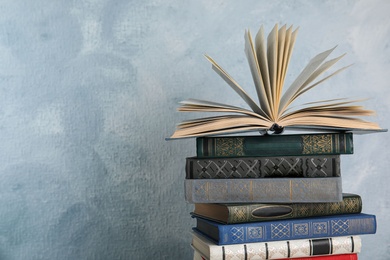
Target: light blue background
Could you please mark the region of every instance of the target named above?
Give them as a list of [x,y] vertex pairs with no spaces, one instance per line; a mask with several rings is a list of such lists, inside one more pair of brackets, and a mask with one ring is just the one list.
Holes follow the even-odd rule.
[[[227,70],[250,93],[254,90],[244,52],[244,31],[249,28],[254,35],[262,23],[268,33],[276,23],[299,26],[300,30],[287,77],[287,86],[314,54],[338,45],[333,56],[348,53],[337,67],[354,63],[352,67],[306,95],[302,102],[334,97],[371,98],[363,103],[365,107],[376,110],[378,115],[372,119],[385,128],[389,127],[390,81],[390,2],[386,0],[290,1],[181,1],[177,0],[151,1],[111,1],[105,0],[73,1],[44,1],[1,0],[0,6],[0,259],[191,259],[190,230],[194,223],[189,214],[193,207],[184,201],[183,185],[185,157],[196,155],[194,139],[167,142],[163,139],[172,134],[177,123],[193,116],[175,112],[179,101],[189,98],[197,98],[243,105],[242,101],[211,69],[203,54],[208,53]],[[363,249],[359,259],[387,259],[390,253],[389,198],[389,141],[387,133],[355,137],[355,155],[342,156],[343,191],[359,193],[363,198],[364,212],[378,215],[378,234],[363,237]]]

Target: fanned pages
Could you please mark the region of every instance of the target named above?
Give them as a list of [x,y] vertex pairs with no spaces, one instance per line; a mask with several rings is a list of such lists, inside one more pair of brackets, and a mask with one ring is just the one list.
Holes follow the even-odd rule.
[[261,74],[260,67],[258,62],[251,35],[249,31],[245,35],[245,51],[247,55],[248,62],[250,67],[254,82],[260,103],[260,106],[264,112],[268,115],[272,115],[272,95],[266,91]]
[[251,110],[226,104],[202,100],[190,99],[182,102],[178,110],[182,112],[203,112],[224,113],[221,115],[201,118],[185,121],[179,124],[171,139],[234,133],[248,131],[271,131],[275,133],[281,133],[284,128],[313,129],[322,130],[368,132],[379,132],[388,130],[380,128],[378,124],[364,120],[360,117],[373,115],[374,111],[368,110],[356,104],[359,100],[334,99],[311,102],[296,108],[291,106],[299,97],[326,80],[347,68],[348,66],[336,70],[321,78],[323,74],[333,67],[344,55],[327,60],[336,47],[323,52],[312,58],[303,70],[287,89],[283,91],[285,79],[295,43],[298,30],[285,25],[279,28],[277,23],[266,39],[262,25],[253,40],[249,30],[245,31],[245,52],[254,83],[257,95],[257,101],[253,100],[244,89],[219,65],[208,55],[205,56],[211,64],[214,71],[247,103]]

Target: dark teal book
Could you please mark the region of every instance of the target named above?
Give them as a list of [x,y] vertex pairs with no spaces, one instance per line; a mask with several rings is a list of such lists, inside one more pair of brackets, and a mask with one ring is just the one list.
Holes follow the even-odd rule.
[[194,230],[203,234],[219,245],[240,244],[245,243],[275,241],[314,238],[348,236],[357,235],[376,234],[376,219],[375,215],[360,213],[354,214],[327,216],[299,219],[294,219],[263,222],[258,222],[235,224],[221,224],[217,222],[207,220],[202,218],[196,217],[197,224]]
[[197,137],[196,142],[197,157],[235,157],[268,156],[290,156],[313,155],[328,155],[353,154],[353,133],[322,133],[320,134],[269,135],[247,136]]

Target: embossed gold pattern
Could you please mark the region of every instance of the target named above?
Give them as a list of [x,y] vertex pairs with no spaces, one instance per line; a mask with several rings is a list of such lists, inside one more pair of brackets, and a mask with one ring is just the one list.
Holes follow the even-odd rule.
[[349,220],[332,220],[331,223],[331,231],[333,235],[341,235],[348,234],[349,229],[350,225],[349,224]]
[[308,223],[302,223],[300,224],[293,224],[293,232],[294,236],[298,236],[307,235],[309,234],[309,228]]
[[246,214],[247,210],[245,208],[239,207],[235,207],[233,208],[232,219],[233,223],[238,222],[238,223],[245,222],[248,218],[248,216]]
[[219,147],[216,151],[216,156],[230,156],[234,155],[238,156],[242,156],[244,155],[244,151],[243,146],[244,148],[244,138],[216,138],[215,141],[216,142],[215,147]]
[[302,136],[303,144],[303,154],[311,154],[315,153],[320,154],[331,153],[332,151],[332,135],[329,135],[326,134],[322,135],[304,135]]
[[356,212],[361,207],[360,203],[361,201],[357,198],[350,198],[345,201],[345,208],[346,212],[351,213]]
[[314,222],[312,225],[313,230],[313,234],[317,235],[321,235],[321,234],[325,235],[328,234],[328,222],[324,221],[325,222]]

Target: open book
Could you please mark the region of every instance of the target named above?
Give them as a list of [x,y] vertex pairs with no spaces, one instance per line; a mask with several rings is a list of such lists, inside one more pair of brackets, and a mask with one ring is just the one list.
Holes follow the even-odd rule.
[[275,133],[281,133],[284,128],[295,127],[301,129],[309,128],[314,129],[377,131],[387,131],[380,128],[377,124],[363,120],[358,117],[371,115],[375,113],[355,104],[361,100],[336,99],[313,102],[301,105],[298,109],[292,109],[291,104],[300,96],[327,79],[347,68],[348,66],[337,70],[319,79],[318,78],[345,55],[332,59],[326,60],[330,54],[335,48],[323,52],[312,58],[308,64],[288,88],[283,92],[283,88],[287,70],[292,53],[297,34],[297,29],[293,30],[291,25],[288,29],[285,25],[280,28],[276,25],[265,40],[263,25],[259,30],[253,42],[250,30],[245,32],[245,51],[257,93],[257,104],[232,77],[210,57],[206,55],[207,59],[211,62],[213,68],[223,80],[227,82],[249,106],[251,110],[226,104],[194,99],[183,100],[177,111],[188,112],[222,112],[224,115],[201,118],[182,122],[178,126],[171,138],[179,138],[252,131],[271,131]]

